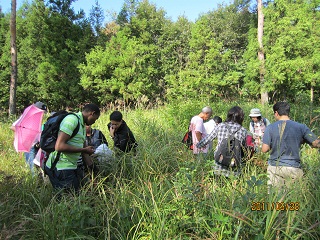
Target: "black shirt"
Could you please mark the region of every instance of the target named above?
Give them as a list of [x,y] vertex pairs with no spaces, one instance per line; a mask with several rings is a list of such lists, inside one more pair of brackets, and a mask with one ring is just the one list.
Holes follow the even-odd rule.
[[[114,133],[114,137],[113,139],[114,143],[114,147],[117,148],[123,152],[128,152],[136,148],[138,146],[137,145],[136,141],[132,132],[124,120],[122,120],[122,124],[120,126]],[[110,130],[111,124],[110,122],[108,125],[109,130]]]

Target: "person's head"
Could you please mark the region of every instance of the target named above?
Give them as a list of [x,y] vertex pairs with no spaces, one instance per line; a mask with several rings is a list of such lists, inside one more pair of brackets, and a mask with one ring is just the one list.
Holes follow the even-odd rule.
[[273,109],[274,113],[280,116],[289,116],[290,112],[290,107],[289,103],[285,102],[276,102],[278,103],[274,104]]
[[33,104],[35,105],[35,106],[40,109],[46,112],[47,112],[47,106],[43,103],[39,101]]
[[238,106],[235,106],[233,107],[228,111],[227,116],[226,122],[234,122],[240,124],[241,126],[244,119],[244,113],[242,109]]
[[90,125],[94,124],[96,120],[100,117],[100,110],[98,106],[94,104],[91,103],[86,105],[83,108],[82,113],[84,120],[84,121],[86,125]]
[[215,121],[216,125],[220,124],[222,121],[222,119],[218,116],[214,116],[213,119]]
[[123,117],[121,112],[119,111],[113,111],[110,115],[110,119],[111,127],[116,130],[121,126],[123,119],[122,119]]
[[258,122],[260,121],[262,117],[260,109],[256,108],[254,108],[250,110],[250,112],[249,116],[253,122]]
[[206,121],[207,120],[211,117],[212,113],[212,108],[207,106],[203,108],[199,116],[204,120]]

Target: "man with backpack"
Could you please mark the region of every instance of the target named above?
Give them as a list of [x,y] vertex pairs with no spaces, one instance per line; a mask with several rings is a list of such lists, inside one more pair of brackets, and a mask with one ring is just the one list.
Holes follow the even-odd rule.
[[[92,160],[89,155],[94,153],[94,147],[85,145],[86,133],[85,125],[93,125],[100,115],[100,110],[98,106],[94,104],[86,104],[81,112],[71,114],[67,114],[60,123],[58,136],[55,144],[54,151],[50,153],[44,167],[52,185],[56,189],[65,189],[69,190],[73,189],[77,192],[80,188],[80,182],[77,173],[77,162],[81,154],[88,167],[92,170],[94,170],[94,165]],[[76,134],[72,134],[75,130]],[[76,132],[75,129],[79,129]]]
[[290,112],[290,105],[286,102],[277,102],[273,107],[274,114],[276,121],[268,126],[266,129],[263,137],[262,152],[266,153],[266,152],[270,151],[270,156],[268,162],[267,174],[268,174],[269,179],[267,184],[276,187],[283,188],[283,186],[288,186],[298,180],[303,178],[303,171],[301,167],[300,150],[301,143],[307,143],[316,148],[320,148],[320,140],[306,125],[291,120],[289,116]]
[[246,146],[246,141],[247,131],[242,125],[244,118],[244,112],[239,106],[235,106],[228,111],[226,121],[221,123],[208,135],[204,138],[197,144],[197,148],[201,148],[207,145],[211,142],[216,138],[218,138],[218,141],[214,156],[215,160],[214,173],[217,175],[223,175],[227,177],[232,174],[235,175],[239,175],[241,172],[241,165],[243,161],[244,155],[244,149]]
[[197,143],[201,140],[206,137],[207,134],[205,129],[204,122],[205,121],[206,121],[211,117],[212,113],[212,108],[207,106],[202,109],[202,110],[199,114],[193,117],[192,118],[190,122],[189,131],[193,132],[192,133],[193,151],[193,152],[196,156],[200,156],[203,154],[207,154],[209,146],[200,147],[202,148],[197,147]]

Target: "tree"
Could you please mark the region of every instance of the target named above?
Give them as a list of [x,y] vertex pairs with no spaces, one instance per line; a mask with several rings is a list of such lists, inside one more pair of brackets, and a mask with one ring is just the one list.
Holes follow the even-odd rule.
[[265,83],[270,86],[276,98],[287,99],[293,101],[305,101],[309,103],[312,94],[312,88],[316,92],[319,87],[319,81],[315,81],[319,76],[319,33],[320,24],[319,17],[319,1],[301,1],[279,0],[275,3],[270,3],[265,10],[265,32],[264,36],[266,59],[266,66]]
[[264,104],[268,103],[268,91],[267,93],[264,87],[264,85],[265,79],[264,81],[265,67],[265,61],[263,45],[263,34],[264,22],[263,5],[262,0],[257,0],[258,12],[258,31],[257,37],[259,46],[258,55],[258,59],[260,62],[259,72],[260,74],[261,94],[261,103]]
[[17,78],[18,72],[17,61],[17,57],[16,36],[16,0],[12,0],[11,3],[11,15],[10,22],[11,42],[11,75],[10,88],[9,109],[9,115],[16,114],[16,96]]

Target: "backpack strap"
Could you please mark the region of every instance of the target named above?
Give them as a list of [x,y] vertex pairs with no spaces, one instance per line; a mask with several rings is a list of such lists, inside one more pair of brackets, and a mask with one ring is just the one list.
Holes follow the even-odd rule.
[[263,118],[263,120],[265,127],[267,127],[267,123],[266,118]]
[[[73,131],[72,135],[71,135],[69,140],[75,136],[78,132],[80,128],[80,126],[79,117],[74,113],[69,113],[72,114],[77,117],[78,122],[76,127]],[[62,152],[58,151],[55,159],[51,166],[50,170],[53,170],[56,166],[56,165],[60,158],[61,153]]]

